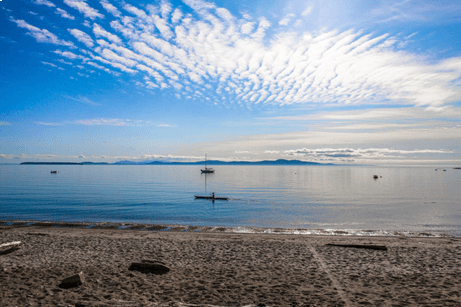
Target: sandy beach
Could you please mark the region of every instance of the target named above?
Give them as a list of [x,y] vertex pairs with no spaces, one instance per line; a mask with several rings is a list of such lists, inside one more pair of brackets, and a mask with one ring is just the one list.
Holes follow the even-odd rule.
[[[167,231],[123,230],[101,227],[97,229],[48,227],[40,226],[2,225],[0,244],[15,241],[22,241],[21,249],[0,256],[1,306],[364,306],[461,306],[461,239],[449,237],[433,238],[396,236],[392,237],[327,236],[315,235],[241,234],[216,231],[186,231],[180,228]],[[160,260],[171,270],[165,274],[148,273],[129,269],[131,264],[144,260]],[[83,271],[85,280],[82,285],[66,289],[60,286],[62,279]],[[376,246],[383,249],[363,248]]]

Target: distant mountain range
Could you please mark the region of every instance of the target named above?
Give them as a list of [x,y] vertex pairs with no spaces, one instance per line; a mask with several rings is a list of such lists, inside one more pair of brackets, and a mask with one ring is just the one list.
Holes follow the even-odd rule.
[[[25,162],[19,163],[22,165],[204,165],[206,161],[186,162],[156,161],[145,161],[141,162],[127,161],[120,161],[115,163],[99,162],[83,162],[79,163],[73,162]],[[311,162],[296,160],[290,160],[280,159],[278,160],[248,161],[231,161],[231,162],[216,160],[207,160],[207,165],[335,165],[331,163],[323,163]]]

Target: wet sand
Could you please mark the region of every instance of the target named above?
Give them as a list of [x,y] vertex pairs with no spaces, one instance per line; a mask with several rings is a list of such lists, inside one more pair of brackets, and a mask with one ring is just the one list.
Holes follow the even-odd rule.
[[[461,306],[461,239],[448,237],[436,238],[410,237],[363,237],[310,235],[244,234],[213,232],[190,232],[181,230],[159,231],[104,229],[64,228],[36,226],[4,225],[0,227],[0,243],[22,241],[22,249],[0,256],[1,306],[365,306]],[[143,260],[160,260],[171,269],[167,274],[159,275],[128,270],[130,264]],[[82,271],[86,279],[82,285],[67,289],[59,287],[62,279]],[[337,246],[327,244],[370,246],[385,246],[388,250]]]

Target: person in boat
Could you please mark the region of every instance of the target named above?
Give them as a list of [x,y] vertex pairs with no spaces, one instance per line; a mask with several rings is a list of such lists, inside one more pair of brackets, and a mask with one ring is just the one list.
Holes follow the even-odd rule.
[[215,196],[215,193],[213,191],[212,193],[212,197],[214,200]]

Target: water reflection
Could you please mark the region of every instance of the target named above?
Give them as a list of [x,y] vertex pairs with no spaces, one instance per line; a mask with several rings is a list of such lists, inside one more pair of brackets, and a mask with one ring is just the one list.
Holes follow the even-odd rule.
[[[354,229],[419,230],[446,230],[460,232],[460,171],[435,172],[433,168],[396,168],[317,166],[215,166],[216,174],[201,174],[199,166],[56,166],[58,173],[51,176],[46,166],[16,166],[0,166],[0,219],[49,219],[73,221],[124,221],[149,223],[224,226],[233,226]],[[229,197],[230,201],[213,203],[208,200],[195,200],[194,195],[213,192]],[[374,180],[375,173],[383,178]]]

